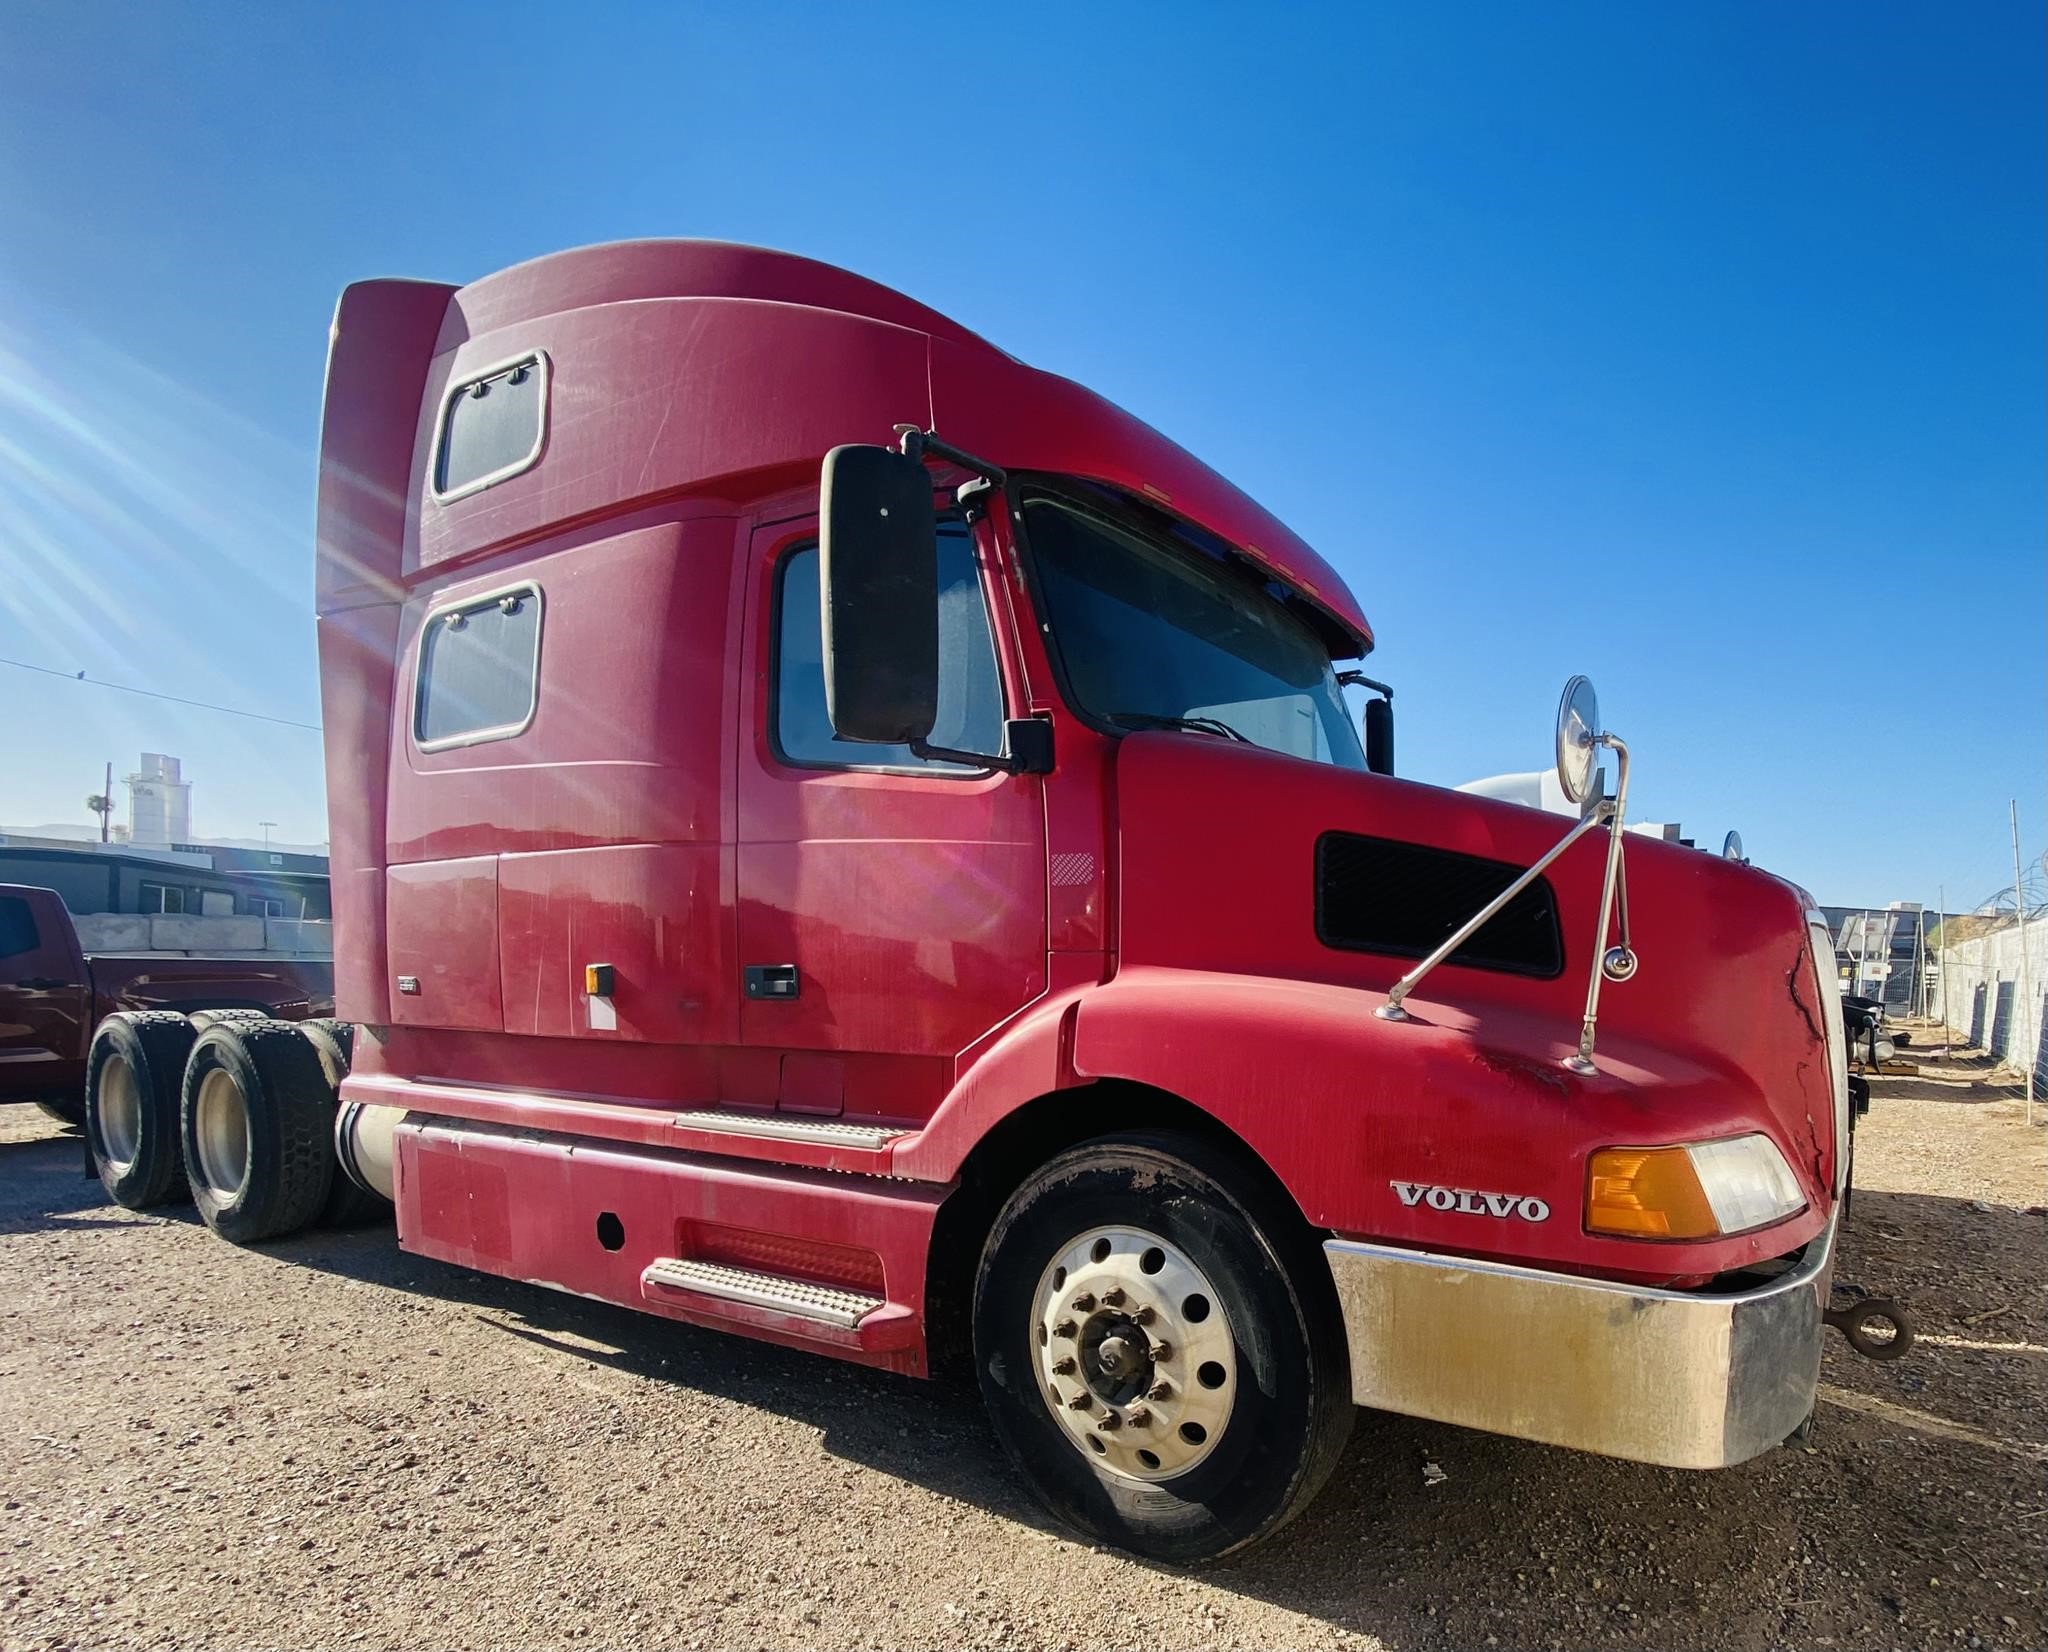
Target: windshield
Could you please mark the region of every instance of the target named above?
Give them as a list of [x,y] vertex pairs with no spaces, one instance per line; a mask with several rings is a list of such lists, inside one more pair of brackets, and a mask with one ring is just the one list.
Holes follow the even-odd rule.
[[1079,710],[1124,728],[1182,727],[1349,769],[1366,768],[1360,742],[1334,677],[1329,654],[1310,627],[1265,586],[1220,558],[1157,540],[1076,503],[1040,495],[1023,502],[1029,547],[1054,640]]

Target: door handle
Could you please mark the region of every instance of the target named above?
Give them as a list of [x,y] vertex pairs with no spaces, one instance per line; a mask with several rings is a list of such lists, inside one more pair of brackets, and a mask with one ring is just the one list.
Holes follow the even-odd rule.
[[26,977],[18,980],[15,985],[21,988],[36,990],[56,990],[74,984],[59,978],[51,977]]
[[785,1000],[798,998],[800,984],[798,967],[792,964],[750,965],[744,967],[744,991],[746,998],[754,1000]]

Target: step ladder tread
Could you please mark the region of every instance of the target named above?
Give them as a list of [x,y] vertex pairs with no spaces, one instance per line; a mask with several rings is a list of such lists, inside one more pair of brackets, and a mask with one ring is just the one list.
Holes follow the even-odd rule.
[[772,1309],[850,1329],[868,1314],[886,1306],[886,1298],[849,1289],[690,1258],[661,1258],[649,1265],[642,1277],[645,1285],[687,1290],[735,1302]]
[[879,1149],[894,1140],[914,1133],[906,1127],[858,1124],[837,1119],[792,1117],[784,1114],[752,1114],[716,1109],[681,1110],[669,1116],[678,1127],[762,1139]]

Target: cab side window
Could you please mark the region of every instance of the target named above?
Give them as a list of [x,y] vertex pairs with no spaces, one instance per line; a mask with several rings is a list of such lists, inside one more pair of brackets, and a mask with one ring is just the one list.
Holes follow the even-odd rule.
[[40,943],[38,929],[27,902],[19,897],[0,897],[0,959],[16,957],[38,950]]
[[[776,651],[771,728],[778,757],[795,766],[850,768],[899,768],[958,773],[978,772],[955,763],[920,760],[905,746],[842,741],[833,733],[828,716],[823,674],[818,549],[814,543],[798,546],[783,556],[776,579]],[[941,521],[938,536],[939,633],[940,664],[938,712],[930,743],[967,751],[996,753],[1002,742],[1004,709],[990,620],[977,571],[972,536],[964,522]]]

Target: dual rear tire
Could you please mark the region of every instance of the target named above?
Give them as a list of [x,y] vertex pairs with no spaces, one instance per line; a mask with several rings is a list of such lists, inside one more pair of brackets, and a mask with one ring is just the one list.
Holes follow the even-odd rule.
[[180,1114],[181,1141],[194,1203],[203,1220],[220,1237],[246,1245],[294,1232],[314,1222],[328,1202],[336,1172],[332,1139],[334,1093],[315,1047],[295,1026],[279,1021],[216,1024],[198,1036],[183,1074]]
[[108,1195],[125,1208],[146,1209],[183,1193],[183,1158],[179,1129],[180,1087],[196,1031],[186,1016],[168,1011],[115,1014],[102,1023],[89,1050],[84,1105],[84,1127],[93,1164]]
[[144,1209],[189,1192],[201,1217],[216,1234],[239,1245],[280,1237],[314,1224],[351,1227],[389,1212],[389,1203],[351,1183],[338,1167],[333,1140],[338,1085],[348,1070],[353,1033],[343,1022],[278,1022],[257,1011],[124,1013],[109,1017],[96,1034],[88,1062],[85,1104],[87,1138],[94,1166],[110,1196],[125,1208]]

